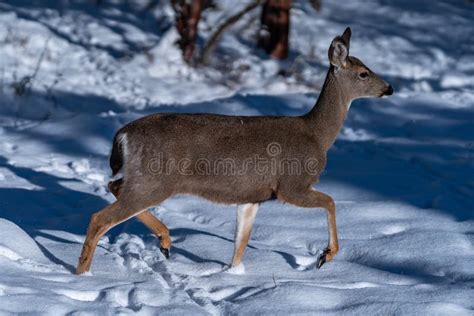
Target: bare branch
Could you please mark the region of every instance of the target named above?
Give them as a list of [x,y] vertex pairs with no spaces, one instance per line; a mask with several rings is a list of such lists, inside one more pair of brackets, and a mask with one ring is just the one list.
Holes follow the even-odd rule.
[[243,17],[247,13],[258,7],[262,2],[262,0],[255,0],[249,4],[240,11],[234,15],[225,20],[216,30],[209,38],[202,51],[201,57],[199,61],[202,64],[207,64],[209,57],[215,49],[220,38],[226,29],[230,27]]
[[23,95],[31,88],[32,82],[36,77],[38,73],[44,58],[45,54],[47,50],[48,44],[51,38],[51,35],[49,35],[45,43],[44,48],[41,53],[37,62],[34,70],[32,74],[28,75],[25,75],[20,81],[12,83],[12,86],[17,96],[21,96]]

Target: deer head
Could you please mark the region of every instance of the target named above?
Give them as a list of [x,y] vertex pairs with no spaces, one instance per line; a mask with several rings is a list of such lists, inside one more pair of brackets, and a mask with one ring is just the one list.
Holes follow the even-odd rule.
[[357,58],[349,55],[350,40],[351,34],[351,30],[348,26],[342,35],[334,38],[328,51],[329,60],[332,66],[330,70],[338,82],[344,92],[346,99],[351,100],[364,97],[381,97],[385,95],[390,95],[394,92],[392,86],[379,77],[372,71],[361,61]]

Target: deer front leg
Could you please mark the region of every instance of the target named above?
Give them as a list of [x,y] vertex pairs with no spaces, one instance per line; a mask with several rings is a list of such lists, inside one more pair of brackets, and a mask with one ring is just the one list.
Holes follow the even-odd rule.
[[237,221],[235,239],[235,245],[232,263],[232,267],[238,266],[241,262],[242,257],[249,240],[254,221],[258,210],[258,204],[253,204],[249,203],[249,204],[240,205],[237,211]]
[[316,266],[319,269],[323,264],[332,260],[338,251],[339,249],[337,234],[335,207],[334,200],[329,196],[323,193],[310,188],[309,188],[300,192],[296,192],[293,190],[285,192],[279,192],[278,197],[280,199],[296,206],[308,208],[325,208],[327,212],[328,230],[329,237],[328,246],[318,258]]

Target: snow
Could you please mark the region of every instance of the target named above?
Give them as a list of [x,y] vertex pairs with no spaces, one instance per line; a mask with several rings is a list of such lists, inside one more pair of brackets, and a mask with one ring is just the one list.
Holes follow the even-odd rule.
[[[175,45],[172,11],[165,0],[151,13],[142,13],[143,4],[139,1],[106,3],[98,12],[90,2],[1,1],[0,12],[0,314],[191,314],[400,314],[473,315],[474,304],[474,171],[474,27],[474,4],[464,1],[359,0],[342,2],[324,1],[320,15],[305,1],[296,1],[292,11],[291,50],[288,62],[270,60],[252,46],[257,26],[254,12],[235,25],[223,38],[208,67],[190,68],[183,63]],[[322,210],[302,209],[272,201],[261,205],[242,265],[228,270],[232,255],[237,206],[217,205],[195,197],[177,195],[151,210],[170,228],[173,245],[168,261],[160,252],[158,240],[135,219],[115,227],[100,241],[90,273],[78,277],[73,274],[91,214],[114,200],[106,187],[110,174],[108,157],[114,132],[125,123],[144,115],[160,111],[201,112],[248,115],[299,115],[313,106],[327,70],[327,49],[331,39],[349,25],[352,29],[351,55],[357,56],[394,86],[395,94],[391,98],[355,100],[338,140],[329,153],[327,168],[316,188],[335,197],[341,249],[333,261],[315,270],[316,259],[327,243],[327,218]],[[199,46],[222,19],[236,10],[235,1],[219,1],[222,10],[206,12],[200,27]],[[27,94],[16,97],[11,84],[33,73],[44,50],[44,57]]]

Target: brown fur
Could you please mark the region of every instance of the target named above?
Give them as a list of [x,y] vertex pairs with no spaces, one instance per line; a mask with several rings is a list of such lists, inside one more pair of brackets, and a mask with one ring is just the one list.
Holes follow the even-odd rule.
[[[108,228],[122,221],[134,216],[176,194],[192,194],[220,203],[256,204],[276,197],[281,200],[302,207],[321,207],[327,209],[329,229],[329,245],[318,263],[318,267],[333,258],[338,250],[335,216],[335,205],[333,199],[327,195],[313,190],[311,185],[318,181],[326,163],[326,154],[338,135],[346,116],[350,102],[356,98],[391,94],[393,90],[388,84],[378,77],[357,58],[348,56],[351,29],[347,29],[344,34],[334,39],[328,52],[331,65],[318,101],[311,111],[302,116],[290,117],[261,116],[257,117],[202,114],[153,114],[130,123],[118,131],[111,161],[115,173],[122,164],[123,178],[109,184],[110,191],[120,192],[116,203],[93,215],[77,270],[78,274],[89,270],[95,245]],[[224,158],[232,160],[236,166],[243,166],[248,158],[256,155],[268,161],[273,159],[278,164],[285,159],[295,159],[302,165],[310,158],[318,161],[316,173],[287,174],[282,168],[263,174],[250,167],[244,174],[226,174],[216,173],[187,175],[175,170],[169,173],[157,173],[150,169],[150,162],[159,157],[164,161],[188,159],[193,166],[196,161],[204,158],[211,162]],[[278,143],[281,149],[278,156],[271,155],[266,148],[272,143]],[[367,76],[361,78],[361,72],[365,72]]]

